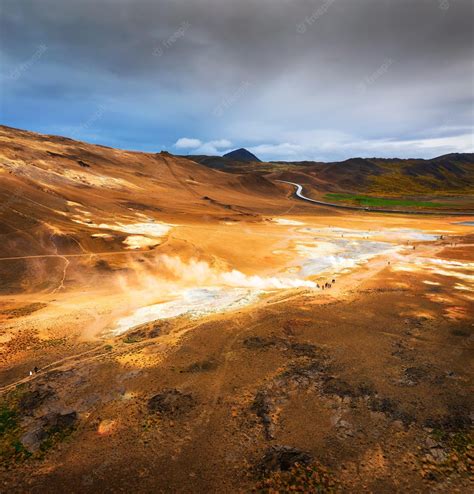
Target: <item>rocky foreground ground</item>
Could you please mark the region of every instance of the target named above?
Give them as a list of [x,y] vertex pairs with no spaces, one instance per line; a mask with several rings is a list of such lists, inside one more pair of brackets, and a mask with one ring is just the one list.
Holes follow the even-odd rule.
[[130,492],[223,492],[284,490],[291,485],[303,485],[311,491],[424,492],[468,492],[473,463],[471,421],[470,367],[472,363],[472,313],[464,312],[464,317],[450,317],[424,295],[430,292],[440,297],[450,289],[423,284],[418,274],[396,273],[388,267],[338,299],[328,294],[317,298],[308,291],[296,289],[290,297],[270,299],[256,307],[194,323],[184,320],[145,325],[84,355],[38,373],[25,384],[10,388],[3,397],[2,414],[4,464],[3,487],[10,492]]

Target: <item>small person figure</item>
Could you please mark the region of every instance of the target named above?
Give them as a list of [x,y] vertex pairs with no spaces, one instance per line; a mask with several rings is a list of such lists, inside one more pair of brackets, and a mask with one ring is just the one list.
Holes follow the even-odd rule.
[[334,284],[335,283],[335,279],[332,279],[332,283]]
[[34,368],[34,373],[38,373],[39,369],[36,365]]
[[29,372],[29,376],[32,376],[33,375],[33,371],[30,370]]

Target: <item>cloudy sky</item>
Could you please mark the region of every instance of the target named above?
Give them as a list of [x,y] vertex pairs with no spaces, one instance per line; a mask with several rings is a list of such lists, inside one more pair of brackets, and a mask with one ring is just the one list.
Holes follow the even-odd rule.
[[0,15],[0,124],[65,136],[127,149],[158,151],[162,149],[181,154],[220,154],[236,147],[245,146],[262,158],[293,160],[309,159],[330,161],[355,156],[431,157],[450,152],[473,152],[474,73],[473,2],[469,0],[33,0],[2,0]]

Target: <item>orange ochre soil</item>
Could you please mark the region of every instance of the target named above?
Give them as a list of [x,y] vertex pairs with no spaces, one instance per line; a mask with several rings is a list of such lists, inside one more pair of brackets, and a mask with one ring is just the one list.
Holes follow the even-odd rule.
[[133,153],[0,127],[0,373],[1,491],[6,492],[227,492],[276,491],[323,492],[467,492],[472,485],[472,390],[474,278],[474,229],[468,218],[404,216],[335,211],[294,200],[291,187],[254,174],[227,174],[166,154]]

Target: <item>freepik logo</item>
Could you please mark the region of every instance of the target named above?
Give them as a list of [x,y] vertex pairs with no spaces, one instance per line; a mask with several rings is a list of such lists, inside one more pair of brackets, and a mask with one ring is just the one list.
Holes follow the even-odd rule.
[[159,57],[163,56],[166,50],[170,49],[178,40],[184,36],[191,26],[191,23],[187,21],[183,21],[180,25],[169,37],[164,40],[162,40],[160,44],[153,50],[153,55]]
[[308,16],[301,22],[297,24],[296,29],[299,34],[305,34],[308,28],[313,26],[317,20],[323,16],[327,12],[330,7],[336,0],[327,0],[317,8]]
[[83,131],[87,131],[89,129],[98,121],[103,117],[107,110],[107,105],[102,104],[97,107],[95,112],[84,122],[80,125],[74,128],[70,134],[72,138],[79,136]]
[[451,7],[450,6],[449,0],[439,0],[439,8],[442,10],[447,10]]
[[213,109],[212,114],[216,117],[221,117],[224,115],[225,111],[232,107],[235,103],[241,99],[251,86],[251,83],[248,81],[243,81],[235,91],[230,95],[226,97]]
[[366,77],[362,82],[358,84],[358,89],[361,91],[365,91],[384,75],[387,73],[390,67],[394,63],[394,59],[389,58],[384,60],[384,61],[373,73]]
[[38,46],[38,48],[32,56],[28,60],[21,64],[16,67],[9,75],[9,79],[16,81],[36,63],[44,54],[47,50],[47,46],[43,44]]

